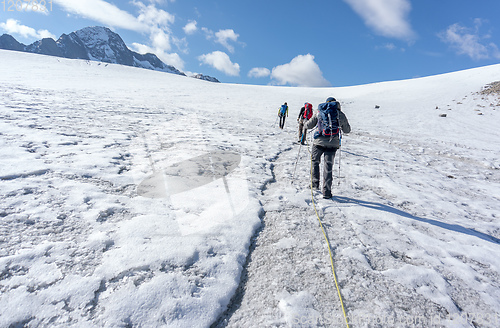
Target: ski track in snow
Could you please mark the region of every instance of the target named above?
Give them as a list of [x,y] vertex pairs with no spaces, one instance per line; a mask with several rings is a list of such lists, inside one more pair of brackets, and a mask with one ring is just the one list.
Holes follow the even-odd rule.
[[[0,327],[274,327],[341,327],[345,324],[331,270],[328,250],[311,203],[309,152],[302,146],[293,184],[292,176],[298,150],[294,107],[282,132],[272,124],[282,98],[298,106],[306,100],[316,105],[332,92],[346,99],[343,106],[354,131],[344,137],[342,152],[336,155],[335,176],[341,156],[341,178],[334,178],[334,199],[324,200],[316,193],[317,208],[332,247],[335,270],[351,327],[498,327],[500,296],[500,263],[495,255],[500,249],[499,203],[500,185],[497,131],[490,141],[482,129],[498,127],[496,111],[487,112],[491,120],[465,110],[473,104],[485,111],[493,99],[456,92],[437,104],[448,111],[452,125],[444,124],[435,111],[418,113],[402,123],[392,111],[405,101],[389,100],[393,92],[376,101],[383,106],[374,114],[372,97],[381,85],[368,86],[364,89],[316,89],[227,86],[177,77],[129,68],[21,54],[15,55],[34,63],[18,65],[10,52],[0,52],[11,68],[0,69],[7,78],[0,86],[0,159],[2,166],[0,174]],[[216,208],[207,213],[207,196],[192,193],[156,198],[138,196],[138,185],[168,167],[213,150],[239,152],[242,162],[221,186],[199,188],[201,194],[226,190],[233,215],[227,218]],[[472,141],[452,139],[462,125],[466,119]],[[52,84],[47,84],[45,65],[51,67]],[[69,80],[68,70],[75,70],[76,80]],[[192,221],[206,216],[216,221]],[[424,121],[432,132],[423,134]],[[152,82],[138,83],[146,75]],[[466,118],[452,115],[461,110]],[[244,114],[234,108],[248,108]]]

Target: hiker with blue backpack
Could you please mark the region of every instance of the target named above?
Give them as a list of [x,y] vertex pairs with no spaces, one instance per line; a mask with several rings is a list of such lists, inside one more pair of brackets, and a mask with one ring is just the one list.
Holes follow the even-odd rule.
[[312,166],[312,179],[311,183],[314,190],[319,190],[320,178],[320,172],[319,168],[322,154],[324,158],[322,193],[324,198],[328,199],[332,197],[333,167],[334,159],[336,152],[340,147],[341,143],[341,132],[348,133],[352,130],[346,116],[341,110],[340,104],[334,97],[329,97],[325,103],[318,105],[318,110],[303,126],[309,130],[317,126],[318,130],[314,134],[311,156]]
[[299,131],[299,138],[298,142],[299,142],[303,145],[304,145],[306,140],[307,130],[308,129],[304,128],[304,123],[308,121],[313,115],[313,111],[312,104],[308,103],[305,103],[303,107],[301,108],[297,121],[299,123],[298,127]]
[[284,128],[285,120],[288,115],[288,106],[286,102],[279,108],[278,115],[280,119],[280,126],[279,124],[280,129],[282,129]]

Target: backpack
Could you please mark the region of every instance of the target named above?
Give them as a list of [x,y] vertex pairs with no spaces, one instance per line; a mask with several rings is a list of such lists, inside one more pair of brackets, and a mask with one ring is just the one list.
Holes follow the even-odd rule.
[[308,103],[306,103],[305,106],[305,110],[303,116],[304,119],[308,120],[312,117],[313,113],[312,104]]
[[340,130],[339,128],[338,115],[338,102],[326,102],[328,103],[323,103],[318,106],[318,131],[314,134],[314,138],[318,138],[319,136],[332,137],[338,134]]
[[281,105],[280,114],[282,116],[284,116],[286,114],[287,106],[288,105],[283,105],[285,104]]

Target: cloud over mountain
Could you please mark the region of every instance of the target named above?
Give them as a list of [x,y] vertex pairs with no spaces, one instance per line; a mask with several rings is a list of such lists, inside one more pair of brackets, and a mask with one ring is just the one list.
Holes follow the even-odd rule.
[[47,30],[34,30],[36,29],[20,24],[19,20],[11,19],[7,19],[5,23],[0,23],[0,27],[4,30],[9,34],[18,34],[24,37],[24,38],[31,37],[42,39],[45,38],[57,38]]

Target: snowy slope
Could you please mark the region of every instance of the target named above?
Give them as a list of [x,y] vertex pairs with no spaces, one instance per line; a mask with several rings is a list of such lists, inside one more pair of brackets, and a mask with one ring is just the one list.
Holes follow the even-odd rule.
[[[297,88],[219,84],[131,67],[5,51],[0,51],[0,198],[0,327],[265,327],[309,327],[344,326],[326,247],[310,200],[308,150],[296,144],[296,117],[304,101],[317,105],[331,95],[339,99],[354,131],[343,138],[340,178],[336,178],[333,200],[315,198],[333,248],[335,268],[349,319],[353,327],[499,327],[500,317],[500,261],[496,255],[500,249],[500,162],[499,96],[478,94],[485,85],[500,79],[500,65],[432,77],[343,88]],[[274,124],[279,105],[287,101],[292,111],[282,132]],[[292,174],[298,153],[299,161],[292,185]]]

